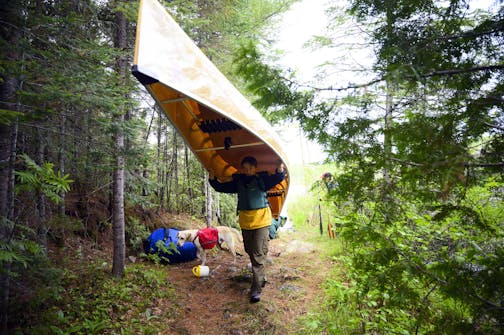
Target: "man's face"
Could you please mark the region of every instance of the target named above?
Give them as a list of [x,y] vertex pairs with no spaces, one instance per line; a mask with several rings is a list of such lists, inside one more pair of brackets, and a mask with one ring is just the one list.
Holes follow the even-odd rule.
[[245,162],[242,166],[244,174],[251,176],[251,175],[255,175],[256,171],[256,167],[252,165],[247,162]]

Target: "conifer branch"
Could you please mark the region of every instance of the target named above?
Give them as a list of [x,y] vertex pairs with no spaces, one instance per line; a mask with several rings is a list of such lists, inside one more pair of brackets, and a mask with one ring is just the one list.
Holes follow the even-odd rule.
[[[333,87],[332,85],[328,87],[317,87],[312,85],[306,84],[297,84],[298,87],[303,87],[312,89],[316,91],[343,91],[362,88],[371,86],[375,84],[384,80],[384,78],[378,78],[376,79],[366,83],[361,84],[349,85],[345,87]],[[295,82],[289,79],[286,78],[282,78],[292,84],[296,84]]]
[[424,74],[420,74],[420,76],[425,78],[429,77],[451,75],[474,72],[485,71],[501,70],[504,69],[504,65],[497,65],[482,66],[465,69],[455,69],[443,70],[433,71],[429,73]]
[[491,128],[494,128],[499,130],[504,131],[504,127],[494,124],[489,123],[487,122],[483,122],[483,124]]

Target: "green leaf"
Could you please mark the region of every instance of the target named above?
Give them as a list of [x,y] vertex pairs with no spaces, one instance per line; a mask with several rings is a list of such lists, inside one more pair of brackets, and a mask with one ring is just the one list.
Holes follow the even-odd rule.
[[24,115],[22,112],[15,111],[3,109],[0,109],[0,124],[6,125],[10,125],[13,122],[20,117]]

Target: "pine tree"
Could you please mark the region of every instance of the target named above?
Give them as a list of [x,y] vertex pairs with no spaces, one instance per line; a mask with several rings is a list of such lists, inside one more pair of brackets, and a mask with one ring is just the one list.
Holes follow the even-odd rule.
[[[113,226],[113,233],[114,249],[112,273],[116,277],[123,277],[125,269],[126,248],[125,243],[125,216],[124,212],[125,168],[125,160],[124,156],[125,146],[125,137],[123,125],[125,121],[126,106],[120,105],[114,116],[114,122],[116,126],[115,137],[115,155],[116,163],[113,175],[113,218],[112,222]],[[122,11],[115,12],[115,31],[114,46],[119,50],[125,50],[127,46],[126,36],[127,19]],[[127,65],[127,61],[125,55],[119,54],[116,61],[116,71],[118,76],[119,84],[126,85]]]
[[[372,47],[374,62],[365,70],[367,75],[346,84],[336,75],[341,59],[328,59],[320,68],[319,82],[299,83],[293,75],[271,65],[255,43],[245,44],[237,55],[237,71],[246,79],[248,91],[256,97],[255,104],[273,121],[296,120],[309,136],[324,145],[338,169],[328,196],[337,207],[334,214],[341,223],[341,235],[350,251],[342,259],[348,268],[348,280],[356,284],[341,294],[353,294],[359,309],[356,313],[362,332],[392,333],[399,330],[420,333],[425,328],[427,332],[476,332],[484,328],[496,333],[502,321],[502,304],[497,302],[502,290],[495,287],[503,271],[494,263],[502,261],[502,249],[494,240],[502,238],[502,215],[476,205],[489,202],[493,208],[501,208],[502,196],[497,189],[502,188],[503,108],[503,50],[499,43],[504,35],[502,4],[486,12],[474,11],[465,0],[446,3],[431,1],[388,1],[358,0],[350,2],[349,12],[354,17],[342,16],[333,9],[328,11],[334,18],[333,22],[350,22],[366,33],[362,40]],[[454,301],[471,315],[471,323],[451,318]],[[345,44],[332,38],[339,35],[332,30],[315,42],[334,48]],[[491,275],[483,274],[479,269],[488,267]],[[341,29],[347,35],[352,31]]]

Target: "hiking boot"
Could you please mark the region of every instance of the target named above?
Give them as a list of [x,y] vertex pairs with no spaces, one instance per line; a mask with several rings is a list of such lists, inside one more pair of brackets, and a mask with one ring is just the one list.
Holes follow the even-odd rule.
[[261,294],[259,293],[252,293],[250,297],[250,303],[256,303],[260,301]]

